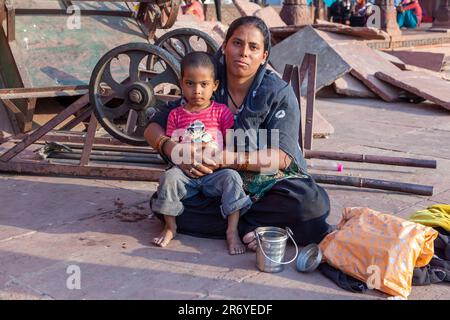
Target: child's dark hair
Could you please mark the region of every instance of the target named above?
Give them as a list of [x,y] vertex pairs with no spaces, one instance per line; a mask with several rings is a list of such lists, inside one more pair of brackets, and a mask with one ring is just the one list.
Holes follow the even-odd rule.
[[235,30],[244,25],[251,25],[259,29],[263,36],[264,40],[264,49],[266,52],[269,48],[270,42],[270,31],[269,29],[263,20],[255,16],[244,16],[233,21],[229,27],[225,39],[226,44],[235,31]]
[[194,52],[189,53],[184,56],[181,61],[181,76],[183,79],[184,73],[185,68],[194,68],[203,67],[211,70],[214,79],[216,80],[217,68],[215,58],[211,55],[205,52],[194,51]]

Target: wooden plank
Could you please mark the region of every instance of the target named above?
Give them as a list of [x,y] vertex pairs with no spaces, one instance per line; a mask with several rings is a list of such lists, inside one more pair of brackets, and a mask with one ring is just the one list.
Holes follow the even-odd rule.
[[98,122],[97,119],[93,113],[92,112],[90,119],[87,133],[85,142],[80,161],[80,165],[83,166],[87,165],[89,161],[89,157],[91,153],[95,136],[95,134]]
[[0,25],[1,27],[3,23],[3,19],[4,20],[6,16],[5,7],[4,2],[5,4],[5,0],[0,0]]
[[[69,15],[65,9],[46,9],[24,8],[15,8],[15,14],[18,15]],[[134,13],[125,11],[120,11],[90,10],[80,10],[80,15],[99,16],[104,16],[127,17],[132,17]]]
[[24,123],[23,132],[27,132],[31,130],[32,130],[32,123],[35,110],[36,102],[37,99],[35,98],[30,98],[28,99],[27,100],[27,107],[26,112],[24,118]]
[[62,127],[61,128],[60,130],[70,130],[72,129],[82,122],[86,120],[90,117],[92,112],[92,108],[90,107],[88,107],[73,119]]
[[[27,88],[38,88],[56,86],[69,86],[84,85],[88,86],[92,71],[99,60],[105,53],[121,44],[132,42],[141,42],[146,43],[145,36],[134,18],[110,16],[112,17],[83,16],[81,20],[81,29],[67,29],[67,15],[17,15],[16,20],[16,38],[22,40],[10,43],[11,50],[16,60],[22,78],[28,76],[31,80],[23,86]],[[128,74],[128,69],[121,66],[113,74],[119,78]],[[25,37],[29,41],[22,41]],[[89,6],[90,2],[84,5]],[[44,41],[47,45],[43,46]]]
[[306,109],[305,134],[305,141],[304,148],[308,150],[312,150],[313,130],[313,118],[315,101],[316,85],[317,61],[317,55],[308,54],[304,56],[307,58],[308,68],[307,98]]
[[20,132],[24,129],[25,119],[23,114],[17,106],[11,101],[7,99],[3,99],[3,103],[9,110],[11,115],[10,120],[15,123],[14,126],[18,126]]
[[386,73],[381,71],[375,73],[376,77],[397,87],[401,88],[418,96],[431,101],[449,110],[450,110],[450,82],[441,79],[430,75],[413,71],[404,71],[392,74],[393,73]]
[[7,17],[7,41],[10,42],[14,41],[16,37],[15,30],[15,14],[13,5],[11,1],[9,0],[5,0],[6,13]]
[[89,95],[85,95],[77,100],[64,110],[42,126],[33,132],[25,136],[22,141],[17,144],[12,148],[8,150],[0,156],[0,160],[5,162],[10,160],[34,142],[42,137],[51,130],[70,116],[85,106],[89,99]]
[[67,86],[32,88],[16,88],[0,89],[0,99],[10,99],[33,98],[53,97],[62,96],[69,96],[80,95],[88,93],[89,85],[81,85],[79,86]]
[[155,164],[150,167],[132,166],[125,166],[106,164],[91,164],[87,166],[81,166],[76,163],[70,164],[64,164],[46,163],[42,161],[22,160],[15,160],[7,162],[0,162],[0,172],[14,173],[21,174],[50,175],[77,177],[82,177],[103,178],[139,181],[158,181],[161,174],[168,165],[159,165]]
[[[4,126],[6,127],[4,131],[9,132],[15,135],[20,133],[20,127],[14,113],[9,109],[5,107],[3,110],[7,113],[7,117],[4,119],[9,119],[10,128],[8,128],[8,125],[2,125],[2,127]],[[3,106],[0,101],[0,108],[3,108]]]

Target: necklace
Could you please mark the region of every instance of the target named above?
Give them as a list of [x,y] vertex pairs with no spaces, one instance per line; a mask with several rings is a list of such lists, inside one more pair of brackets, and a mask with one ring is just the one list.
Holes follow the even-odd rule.
[[228,96],[233,104],[235,106],[236,110],[240,110],[240,106],[237,105],[239,104],[237,104],[228,90],[227,88],[227,92]]

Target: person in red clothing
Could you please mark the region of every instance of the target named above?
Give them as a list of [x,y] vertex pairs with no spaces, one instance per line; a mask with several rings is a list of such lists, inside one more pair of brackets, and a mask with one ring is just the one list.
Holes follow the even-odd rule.
[[422,9],[420,5],[418,0],[404,0],[397,8],[397,21],[400,28],[404,27],[409,28],[415,28],[419,26],[422,20]]
[[[240,215],[245,213],[252,205],[252,200],[244,191],[243,181],[237,170],[225,168],[201,177],[195,177],[200,162],[194,157],[192,170],[185,174],[178,166],[173,166],[161,175],[156,198],[151,204],[152,211],[163,215],[165,224],[163,232],[157,237],[152,240],[154,244],[165,248],[175,236],[177,231],[176,217],[182,214],[184,210],[183,201],[191,198],[201,193],[208,198],[221,197],[221,204],[220,211],[223,218],[227,219],[228,225],[226,236],[228,250],[231,255],[245,253],[245,247],[239,238],[238,225]],[[190,145],[194,143],[200,147],[204,144],[211,144],[212,152],[220,153],[224,145],[222,136],[226,135],[226,131],[234,126],[234,115],[226,105],[215,102],[212,98],[213,92],[218,88],[219,82],[216,78],[215,63],[212,56],[204,52],[193,52],[186,55],[181,62],[181,84],[184,100],[179,107],[175,108],[169,113],[166,130],[167,140],[174,139],[177,143]],[[159,150],[165,142],[160,142]],[[172,160],[178,161],[172,156]]]
[[203,8],[202,4],[199,1],[195,0],[185,0],[185,5],[181,7],[183,15],[184,14],[188,14],[196,16],[200,21],[204,21],[205,19]]

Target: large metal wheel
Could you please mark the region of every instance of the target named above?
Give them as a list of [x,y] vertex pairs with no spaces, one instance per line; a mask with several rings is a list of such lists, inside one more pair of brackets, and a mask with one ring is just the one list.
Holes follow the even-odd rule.
[[188,53],[195,51],[203,51],[214,55],[220,47],[214,39],[206,33],[197,29],[187,28],[179,28],[181,29],[176,29],[169,32],[160,37],[154,44],[166,50],[174,56],[179,61]]
[[[154,45],[143,43],[131,43],[114,48],[103,56],[94,68],[90,81],[90,101],[96,117],[105,130],[114,137],[123,142],[131,145],[144,146],[148,144],[142,135],[148,123],[149,114],[151,114],[151,108],[165,103],[161,98],[160,94],[177,94],[181,92],[179,84],[180,71],[179,62],[164,50]],[[173,91],[168,92],[168,88]]]

